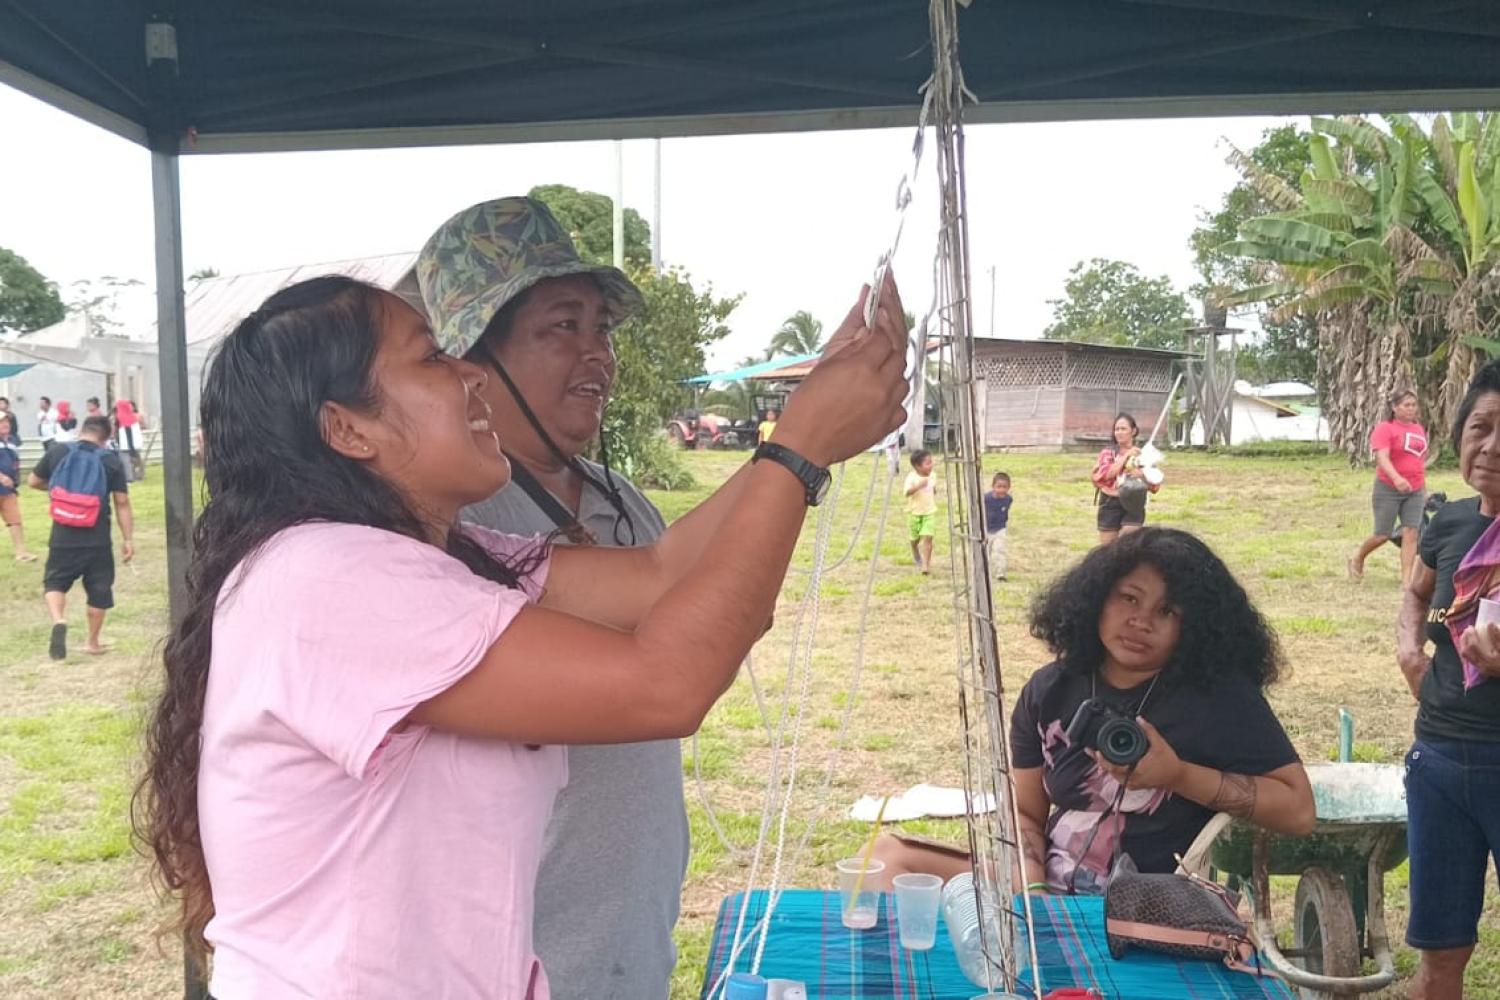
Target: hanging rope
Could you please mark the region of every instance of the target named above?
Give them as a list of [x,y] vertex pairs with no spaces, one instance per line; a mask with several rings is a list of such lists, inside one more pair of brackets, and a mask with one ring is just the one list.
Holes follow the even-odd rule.
[[[934,70],[926,92],[936,133],[941,222],[936,260],[941,380],[945,405],[944,456],[955,482],[949,513],[960,718],[965,788],[970,806],[966,818],[988,988],[1018,989],[1019,973],[1015,950],[1017,926],[1032,927],[1031,896],[1025,885],[1012,886],[1012,866],[1019,854],[1020,818],[1009,760],[994,610],[983,521],[983,429],[979,425],[974,360],[962,113],[964,104],[975,100],[964,84],[958,55],[957,0],[930,0],[929,14]],[[1028,934],[1032,970],[1037,969],[1034,938]],[[1022,901],[1020,913],[1010,907],[1018,887]],[[1031,991],[1040,999],[1042,985],[1035,975]],[[976,809],[989,801],[993,810]]]
[[[934,268],[935,305],[920,329],[936,316],[940,332],[940,368],[951,426],[945,429],[945,460],[956,471],[958,486],[949,508],[960,721],[962,728],[965,785],[970,805],[990,801],[996,808],[967,816],[989,988],[1016,989],[1019,975],[1014,950],[1016,925],[1031,926],[1031,899],[1023,884],[1021,913],[1012,911],[1011,863],[1019,851],[1019,815],[1008,758],[997,643],[982,516],[982,440],[977,426],[963,151],[962,107],[974,98],[964,85],[958,57],[956,13],[958,0],[931,0],[929,14],[934,70],[924,87],[911,170],[901,178],[896,197],[897,226],[888,251],[881,256],[866,304],[865,323],[872,327],[886,275],[900,241],[930,119],[937,133],[941,228]],[[781,715],[772,744],[771,772],[746,890],[756,888],[773,812],[777,830],[765,911],[746,936],[746,908],[741,908],[727,962],[707,995],[718,998],[741,953],[755,942],[751,971],[758,972],[787,865],[800,857],[823,813],[857,698],[864,660],[867,620],[900,452],[888,440],[885,449],[892,457],[860,612],[859,637],[849,695],[828,760],[819,801],[792,851],[786,851],[787,828],[797,785],[801,745],[820,607],[819,600],[832,520],[832,504],[819,519],[808,586],[794,624]],[[911,343],[912,379],[924,378],[925,343]],[[840,563],[853,551],[871,504],[868,493],[860,522]],[[797,705],[789,744],[785,736],[794,689]],[[1032,969],[1037,969],[1035,944],[1028,935]],[[766,706],[751,678],[764,721]],[[1041,982],[1032,983],[1034,996],[1041,998]],[[834,493],[844,481],[841,466]]]

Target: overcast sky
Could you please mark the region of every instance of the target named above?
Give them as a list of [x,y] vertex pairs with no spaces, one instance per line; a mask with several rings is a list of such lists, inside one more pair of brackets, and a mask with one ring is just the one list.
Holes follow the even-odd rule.
[[[996,267],[995,323],[1000,336],[1038,337],[1073,263],[1096,256],[1131,261],[1149,275],[1167,274],[1182,291],[1195,279],[1186,240],[1201,210],[1214,207],[1236,178],[1224,161],[1223,137],[1246,149],[1281,118],[1237,118],[972,126],[967,151],[976,327],[986,333],[990,320],[989,267]],[[724,365],[763,348],[783,318],[802,308],[835,326],[894,235],[896,185],[911,165],[911,129],[667,140],[663,142],[663,257],[721,293],[745,293],[729,338],[712,352]],[[612,142],[375,151],[184,157],[182,167],[186,272],[211,266],[226,274],[416,249],[443,219],[472,202],[526,191],[538,183],[561,183],[610,194],[615,184]],[[9,143],[0,161],[0,244],[19,253],[66,290],[69,282],[109,275],[153,281],[149,161],[145,150],[0,84],[0,119]],[[929,143],[896,262],[907,307],[920,317],[931,303],[937,189]],[[653,142],[625,143],[625,201],[651,220]]]

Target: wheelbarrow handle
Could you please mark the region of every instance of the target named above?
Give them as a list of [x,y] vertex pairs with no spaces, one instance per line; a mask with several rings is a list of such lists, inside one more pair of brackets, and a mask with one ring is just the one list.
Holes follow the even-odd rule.
[[1379,969],[1375,974],[1358,977],[1330,977],[1307,972],[1293,964],[1281,953],[1276,943],[1276,932],[1272,922],[1258,914],[1255,919],[1255,926],[1265,961],[1279,976],[1292,985],[1334,994],[1354,995],[1375,992],[1389,986],[1394,980],[1394,962],[1388,947],[1378,948],[1375,956]]
[[1394,962],[1384,921],[1384,873],[1381,862],[1391,841],[1405,830],[1389,830],[1380,837],[1368,861],[1366,932],[1378,971],[1370,975],[1357,977],[1330,977],[1307,972],[1291,963],[1277,946],[1275,925],[1271,917],[1269,865],[1270,836],[1265,830],[1257,830],[1253,846],[1254,926],[1267,964],[1287,982],[1297,986],[1338,995],[1355,995],[1375,992],[1389,986],[1395,979]]

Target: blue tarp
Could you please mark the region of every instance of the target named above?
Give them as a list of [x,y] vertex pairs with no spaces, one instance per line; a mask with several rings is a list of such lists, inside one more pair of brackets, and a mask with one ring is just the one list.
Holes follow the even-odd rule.
[[34,363],[0,363],[0,379],[10,378],[18,375],[35,366]]
[[780,357],[767,361],[731,370],[700,375],[684,380],[688,384],[702,385],[713,383],[739,381],[780,369],[806,363],[817,359],[820,355],[815,353],[784,357]]

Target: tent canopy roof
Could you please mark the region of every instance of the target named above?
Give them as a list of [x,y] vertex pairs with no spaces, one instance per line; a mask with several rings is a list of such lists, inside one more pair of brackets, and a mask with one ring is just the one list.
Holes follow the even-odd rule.
[[[921,0],[560,0],[497,5],[489,0],[242,0],[206,4],[169,0],[12,0],[0,6],[0,79],[137,141],[188,152],[719,133],[912,124],[918,88],[928,74],[926,6]],[[1497,104],[1500,57],[1500,5],[1468,0],[976,0],[960,18],[966,83],[980,100],[969,121],[1469,106]],[[157,13],[175,29],[170,38],[148,28]],[[148,37],[152,50],[177,56],[147,65]]]

